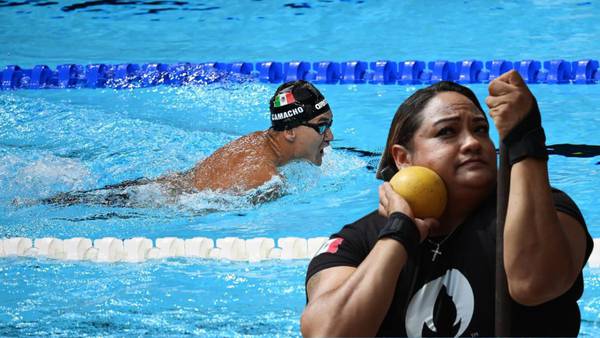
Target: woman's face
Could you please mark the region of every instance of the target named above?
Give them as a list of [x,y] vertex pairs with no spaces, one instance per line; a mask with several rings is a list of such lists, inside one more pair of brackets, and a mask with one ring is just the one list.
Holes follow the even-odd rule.
[[436,171],[443,179],[449,190],[455,192],[467,189],[491,189],[495,183],[496,177],[496,155],[495,148],[488,134],[489,126],[481,111],[466,97],[456,92],[442,92],[430,99],[421,113],[423,118],[421,126],[415,133],[412,140],[412,150],[408,153],[409,162],[414,165],[420,165],[428,167]]

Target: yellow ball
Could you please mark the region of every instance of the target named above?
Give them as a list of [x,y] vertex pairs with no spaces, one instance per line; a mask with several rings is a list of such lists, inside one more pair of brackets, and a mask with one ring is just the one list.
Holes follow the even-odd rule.
[[447,200],[447,193],[445,185],[440,176],[434,171],[428,168],[420,166],[410,166],[403,168],[394,175],[390,181],[390,183],[395,191],[406,200],[417,218],[439,218],[442,214],[445,208]]

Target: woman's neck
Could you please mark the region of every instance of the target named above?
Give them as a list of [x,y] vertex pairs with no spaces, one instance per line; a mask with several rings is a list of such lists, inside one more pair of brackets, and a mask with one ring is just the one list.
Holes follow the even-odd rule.
[[482,190],[473,191],[466,191],[459,193],[451,193],[448,195],[446,208],[444,213],[439,220],[440,222],[439,227],[432,228],[429,235],[432,236],[441,236],[449,234],[459,226],[482,205],[491,192],[492,191]]

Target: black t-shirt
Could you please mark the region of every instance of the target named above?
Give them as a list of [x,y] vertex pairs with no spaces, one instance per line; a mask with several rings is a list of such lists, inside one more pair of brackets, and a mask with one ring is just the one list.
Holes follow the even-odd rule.
[[[448,237],[426,239],[419,246],[416,252],[407,262],[399,277],[393,300],[377,335],[384,336],[494,336],[495,254],[496,201],[494,195]],[[564,295],[538,306],[524,306],[512,301],[511,306],[511,334],[517,336],[577,336],[580,325],[580,314],[577,302],[583,291],[583,278],[581,272],[574,284]],[[387,223],[387,218],[381,216],[375,211],[355,222],[346,226],[339,232],[333,235],[309,264],[306,281],[317,272],[335,266],[358,266],[367,256],[377,241],[379,232]],[[583,217],[574,202],[563,192],[553,188],[554,207],[579,221],[585,228],[587,240],[585,262],[593,249],[593,242],[587,230]],[[441,242],[438,252],[436,243]]]

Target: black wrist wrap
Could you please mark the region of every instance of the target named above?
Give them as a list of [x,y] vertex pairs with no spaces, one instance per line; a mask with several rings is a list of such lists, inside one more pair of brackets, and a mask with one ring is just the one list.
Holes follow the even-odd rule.
[[531,109],[524,119],[517,124],[508,134],[503,140],[508,150],[508,155],[509,163],[512,165],[528,157],[548,160],[548,155],[545,143],[545,134],[541,124],[541,118],[539,109],[535,98]]
[[385,227],[380,230],[378,238],[391,238],[401,243],[404,247],[409,257],[414,254],[420,241],[420,234],[414,221],[408,216],[400,212],[396,212],[391,214]]

